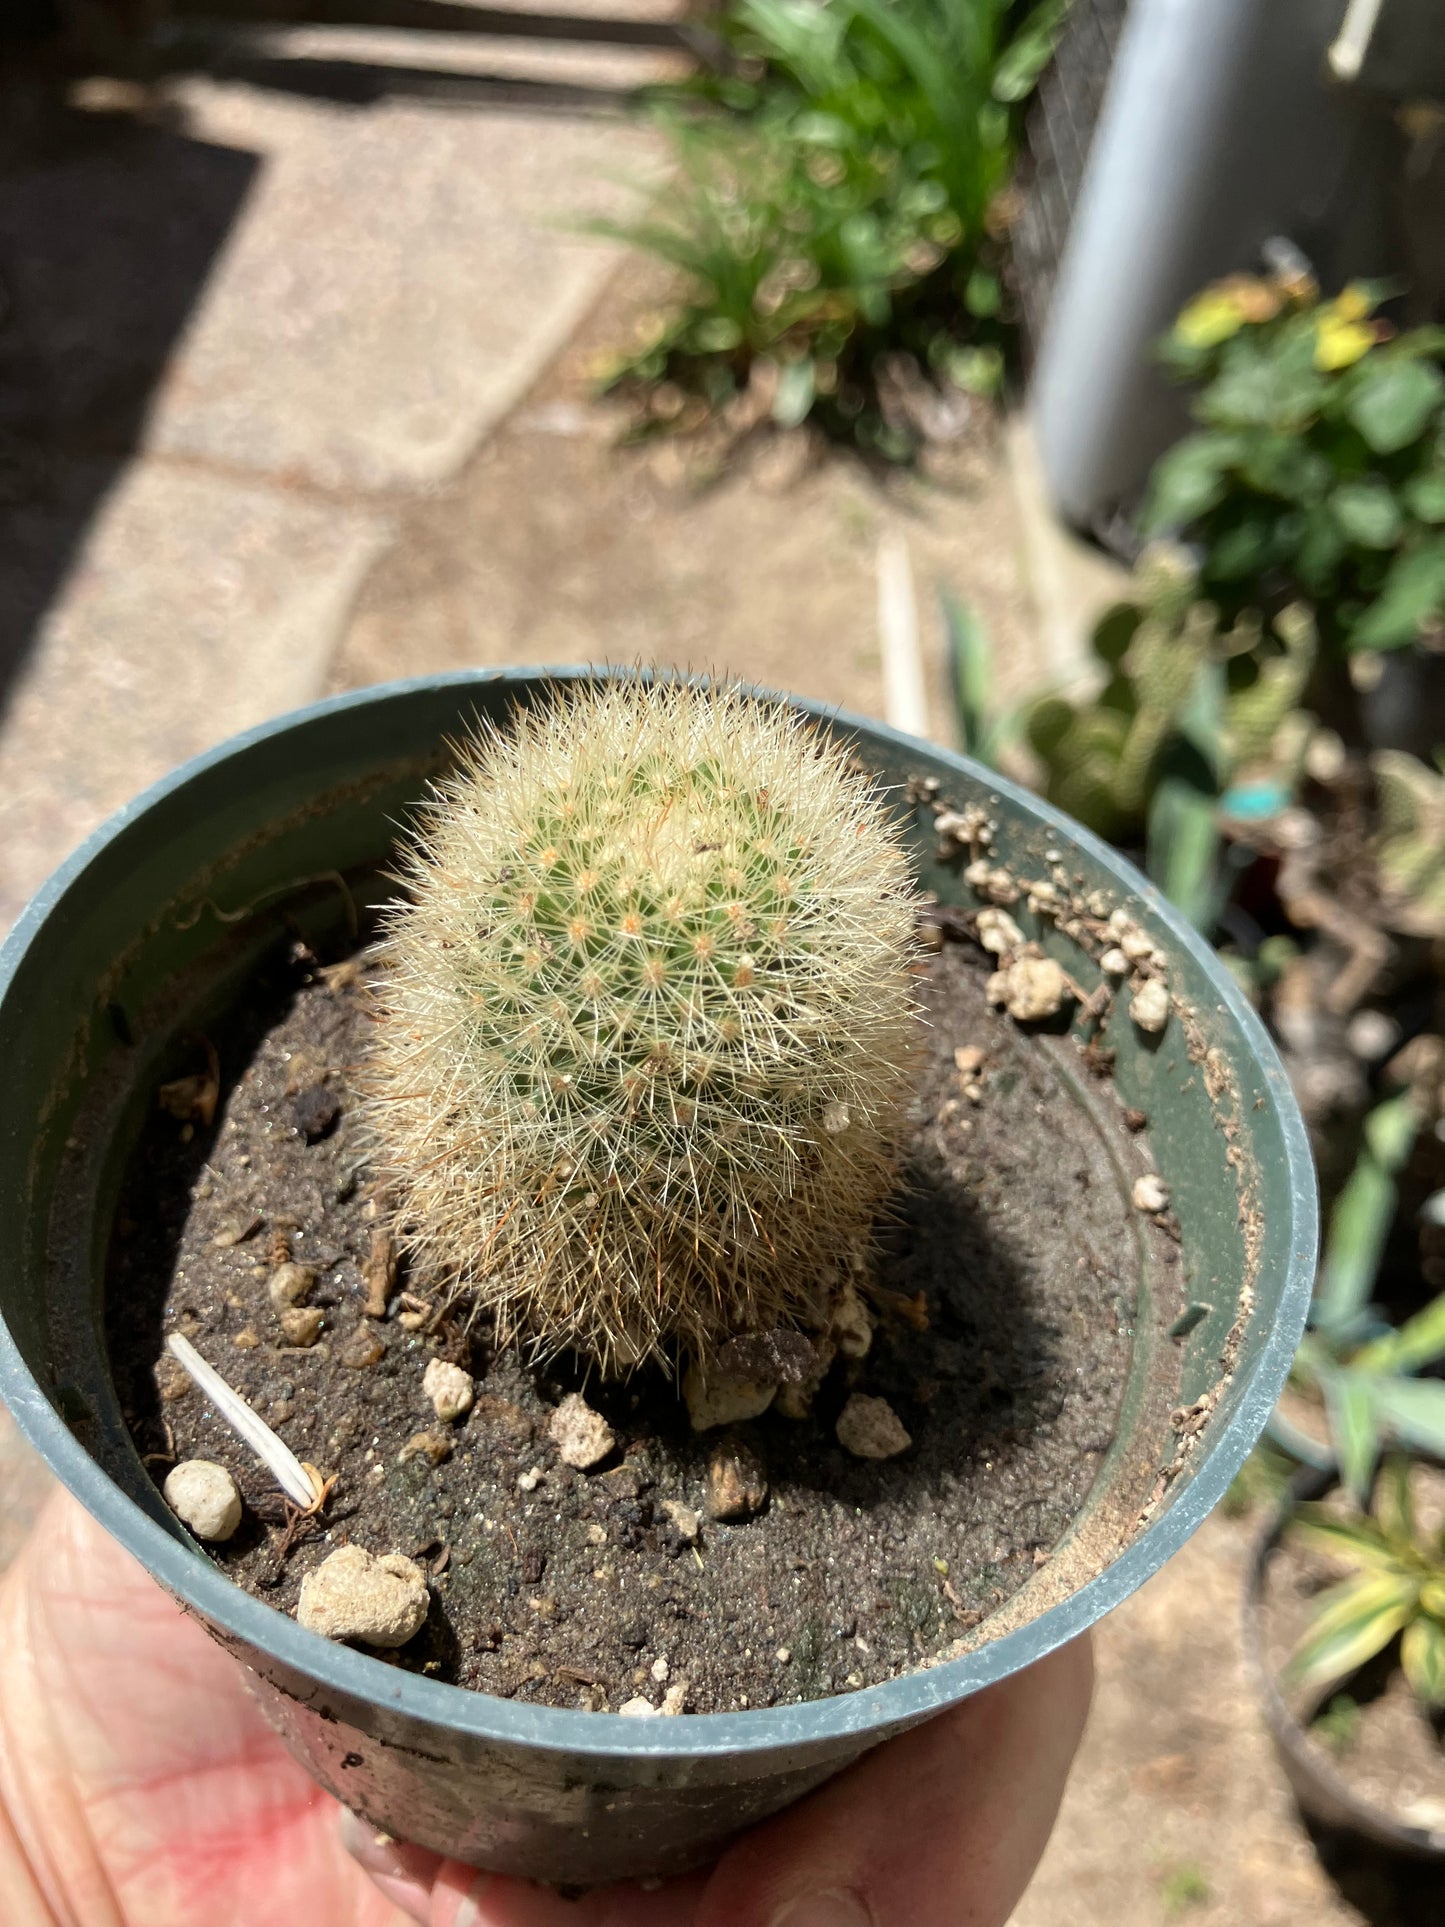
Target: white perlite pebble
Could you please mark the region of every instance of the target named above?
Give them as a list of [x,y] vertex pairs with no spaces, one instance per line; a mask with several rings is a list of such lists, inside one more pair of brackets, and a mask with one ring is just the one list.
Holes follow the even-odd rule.
[[891,1406],[884,1399],[856,1393],[850,1397],[839,1416],[835,1429],[839,1443],[854,1456],[874,1460],[888,1459],[906,1450],[913,1441]]
[[1011,964],[1006,971],[1000,973],[1002,1000],[1010,1015],[1018,1022],[1036,1022],[1052,1017],[1060,1010],[1068,989],[1061,966],[1052,958],[1022,958]]
[[698,1511],[675,1499],[667,1499],[662,1502],[662,1509],[679,1537],[689,1544],[696,1542],[700,1533],[701,1517]]
[[700,1432],[726,1425],[744,1422],[761,1414],[773,1402],[778,1386],[714,1374],[710,1380],[705,1380],[697,1364],[691,1363],[683,1380],[683,1393],[693,1431]]
[[659,1709],[643,1696],[639,1695],[624,1702],[618,1709],[620,1716],[635,1718],[648,1718],[658,1716]]
[[474,1379],[467,1371],[434,1356],[428,1363],[423,1377],[422,1388],[440,1420],[449,1422],[460,1418],[470,1410],[474,1399]]
[[1162,1212],[1169,1207],[1171,1193],[1168,1184],[1155,1173],[1145,1173],[1135,1180],[1132,1190],[1132,1202],[1137,1210],[1148,1213]]
[[1148,1033],[1159,1033],[1165,1028],[1169,1014],[1169,998],[1167,984],[1159,977],[1144,982],[1133,994],[1128,1012],[1136,1026]]
[[549,1433],[564,1463],[581,1470],[589,1470],[607,1457],[615,1447],[615,1437],[606,1420],[586,1404],[579,1394],[568,1394],[554,1412],[549,1427]]
[[1022,930],[1015,921],[1005,910],[989,907],[978,912],[977,924],[980,946],[991,955],[1002,956],[1022,945],[1024,939]]
[[1100,958],[1100,966],[1104,974],[1115,977],[1124,977],[1130,972],[1129,959],[1121,948],[1114,946],[1106,950]]
[[178,1464],[165,1479],[163,1490],[165,1499],[171,1508],[199,1539],[211,1542],[222,1542],[231,1538],[239,1526],[242,1515],[242,1500],[231,1474],[219,1464],[203,1460],[189,1460]]
[[430,1597],[421,1567],[397,1552],[376,1557],[358,1545],[342,1545],[303,1579],[296,1616],[301,1626],[336,1641],[355,1640],[379,1649],[399,1648],[419,1631],[427,1616]]
[[670,1670],[669,1663],[665,1656],[659,1656],[653,1661],[650,1671],[653,1679],[660,1684],[666,1683],[668,1679]]

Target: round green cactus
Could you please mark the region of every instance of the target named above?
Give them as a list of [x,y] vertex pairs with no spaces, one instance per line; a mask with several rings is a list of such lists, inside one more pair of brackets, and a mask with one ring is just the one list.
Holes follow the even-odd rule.
[[457,772],[440,785],[408,867],[410,898],[390,912],[371,1077],[371,1115],[385,1181],[419,1278],[492,1314],[500,1340],[521,1339],[543,1353],[576,1347],[612,1371],[809,1316],[818,1306],[820,1274],[867,1230],[894,1180],[899,1118],[914,1076],[919,1018],[910,987],[914,893],[905,857],[871,781],[792,711],[733,691],[626,681],[563,696],[466,746]]

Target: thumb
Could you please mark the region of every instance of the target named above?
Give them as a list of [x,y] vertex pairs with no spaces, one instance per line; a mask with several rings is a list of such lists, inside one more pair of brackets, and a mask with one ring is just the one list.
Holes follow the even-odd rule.
[[696,1916],[696,1927],[1003,1927],[1026,1887],[1051,1831],[1087,1714],[1092,1685],[1092,1658],[1084,1638],[873,1752],[796,1808],[755,1829],[723,1856]]

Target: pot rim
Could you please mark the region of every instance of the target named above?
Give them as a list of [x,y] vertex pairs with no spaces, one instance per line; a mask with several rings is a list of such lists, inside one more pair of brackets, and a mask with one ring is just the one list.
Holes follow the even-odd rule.
[[[1022,786],[960,754],[837,707],[775,691],[753,691],[905,755],[924,754],[1031,815],[1117,877],[1201,969],[1254,1052],[1273,1091],[1289,1181],[1293,1234],[1277,1314],[1238,1405],[1182,1491],[1100,1574],[1037,1617],[959,1657],[831,1697],[767,1708],[646,1720],[511,1701],[402,1671],[308,1630],[232,1582],[210,1560],[152,1518],[90,1456],[49,1401],[0,1318],[0,1395],[28,1440],[85,1508],[173,1594],[224,1631],[324,1687],[473,1739],[599,1758],[665,1759],[765,1752],[900,1728],[954,1704],[1079,1636],[1156,1572],[1212,1510],[1243,1463],[1283,1386],[1311,1302],[1318,1233],[1318,1207],[1313,1160],[1283,1064],[1262,1022],[1209,945],[1154,885],[1101,839]],[[51,913],[101,853],[159,802],[251,747],[315,720],[381,705],[416,691],[506,683],[569,682],[618,673],[587,665],[445,672],[379,684],[320,700],[245,730],[180,765],[110,816],[41,886],[0,948],[0,1002],[5,998],[27,952]]]

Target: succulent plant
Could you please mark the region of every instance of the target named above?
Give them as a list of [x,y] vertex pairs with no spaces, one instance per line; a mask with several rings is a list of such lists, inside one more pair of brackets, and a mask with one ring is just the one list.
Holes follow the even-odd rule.
[[369,1108],[385,1180],[416,1277],[493,1315],[498,1337],[547,1353],[574,1347],[611,1372],[685,1350],[701,1357],[731,1335],[803,1320],[816,1311],[825,1267],[863,1239],[894,1180],[899,1120],[914,1074],[919,1021],[910,978],[914,893],[905,856],[871,778],[791,710],[724,688],[623,681],[564,695],[465,745],[456,772],[440,784],[406,868],[410,897],[392,908],[385,938]]
[[1026,718],[1028,741],[1044,767],[1044,790],[1051,800],[1109,838],[1127,841],[1143,828],[1165,754],[1181,737],[1199,734],[1200,723],[1187,715],[1207,671],[1222,679],[1209,743],[1198,745],[1222,787],[1230,775],[1270,759],[1281,729],[1303,693],[1315,656],[1315,628],[1305,608],[1294,604],[1279,614],[1267,639],[1258,616],[1247,611],[1231,628],[1222,629],[1214,604],[1197,598],[1197,567],[1187,552],[1171,544],[1155,544],[1140,559],[1132,598],[1105,613],[1094,634],[1094,649],[1108,680],[1097,696],[1078,702],[1056,694],[1033,703]]
[[1397,1453],[1386,1460],[1377,1482],[1371,1513],[1356,1517],[1340,1516],[1323,1505],[1300,1506],[1288,1531],[1292,1542],[1342,1567],[1345,1575],[1317,1595],[1312,1605],[1309,1627],[1285,1668],[1284,1683],[1313,1698],[1347,1679],[1400,1635],[1399,1658],[1407,1683],[1423,1706],[1433,1709],[1445,1706],[1445,1534],[1417,1520],[1409,1458]]
[[1386,904],[1386,922],[1407,934],[1429,937],[1445,936],[1445,776],[1402,751],[1381,750],[1370,758],[1380,814],[1375,856]]

